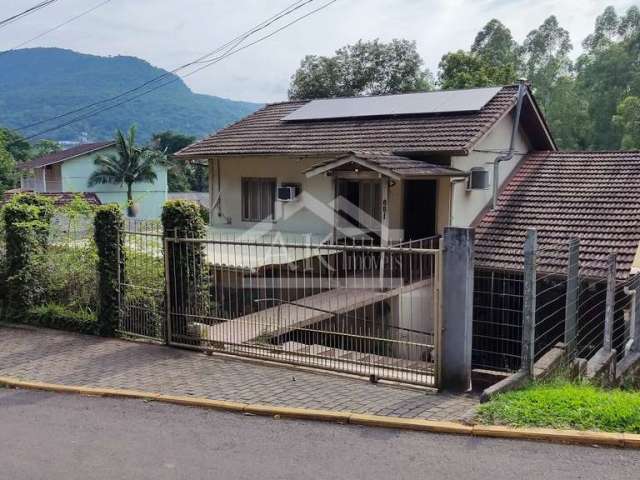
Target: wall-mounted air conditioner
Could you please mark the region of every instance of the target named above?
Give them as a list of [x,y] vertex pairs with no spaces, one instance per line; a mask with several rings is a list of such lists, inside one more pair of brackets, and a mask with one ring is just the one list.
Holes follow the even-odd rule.
[[300,184],[283,184],[277,187],[277,200],[281,202],[291,202],[296,200],[300,192]]
[[467,190],[485,190],[489,188],[489,172],[485,168],[481,167],[472,167],[467,178]]

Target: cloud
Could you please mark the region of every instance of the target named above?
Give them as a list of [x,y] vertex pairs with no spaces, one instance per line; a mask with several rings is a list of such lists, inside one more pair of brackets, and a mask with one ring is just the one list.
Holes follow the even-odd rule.
[[[583,38],[592,30],[595,17],[612,3],[620,12],[632,4],[627,0],[536,1],[512,0],[338,0],[335,4],[267,40],[186,79],[187,84],[195,91],[230,98],[265,102],[285,99],[290,77],[305,54],[328,55],[343,45],[362,39],[379,39],[405,38],[415,40],[428,67],[435,72],[441,56],[448,51],[468,48],[479,29],[492,18],[498,18],[510,28],[516,39],[520,41],[550,14],[555,14],[563,27],[571,33],[574,46],[577,50]],[[133,55],[144,59],[157,66],[170,70],[211,50],[291,4],[293,0],[135,0],[114,0],[99,9],[28,46],[56,46],[99,55]],[[9,48],[94,5],[86,0],[63,0],[0,31],[0,48]],[[3,8],[5,16],[32,6],[33,0],[13,0],[10,12]]]

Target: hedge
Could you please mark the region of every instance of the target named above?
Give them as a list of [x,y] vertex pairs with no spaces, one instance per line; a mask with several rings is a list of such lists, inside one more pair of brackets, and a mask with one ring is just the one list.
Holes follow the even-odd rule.
[[[169,303],[171,311],[171,321],[172,333],[180,335],[187,335],[187,316],[197,315],[207,310],[207,303],[205,259],[204,243],[192,242],[174,242],[169,240],[166,251],[169,281]],[[161,217],[163,228],[163,234],[167,238],[205,239],[206,227],[201,215],[199,205],[193,202],[182,200],[175,200],[165,202]]]
[[[3,216],[5,224],[6,254],[6,289],[11,292],[8,299],[9,315],[17,318],[31,308],[43,301],[46,290],[46,283],[44,258],[49,232],[49,222],[51,218],[46,201],[41,208],[32,196],[25,195],[6,204],[3,209]],[[26,203],[20,200],[29,200]]]
[[114,336],[119,326],[120,308],[120,299],[124,294],[123,287],[125,279],[124,220],[120,206],[113,204],[97,207],[94,220],[94,234],[98,255],[98,304],[97,311],[98,333],[107,336]]
[[95,315],[89,312],[81,311],[72,311],[62,305],[56,304],[47,304],[31,308],[20,320],[23,323],[41,327],[56,329],[94,335],[99,333],[98,323]]

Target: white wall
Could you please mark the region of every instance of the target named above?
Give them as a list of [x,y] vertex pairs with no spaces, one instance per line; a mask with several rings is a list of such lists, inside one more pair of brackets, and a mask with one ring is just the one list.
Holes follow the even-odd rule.
[[[220,209],[216,208],[212,213],[211,220],[214,225],[227,225],[234,228],[245,229],[253,227],[257,222],[242,221],[242,210],[241,181],[243,177],[263,177],[276,178],[278,183],[300,183],[302,192],[313,207],[313,211],[329,209],[328,205],[333,199],[333,179],[322,174],[307,179],[303,171],[322,160],[317,158],[303,158],[268,156],[245,156],[243,157],[225,157],[218,160],[209,159],[210,197],[213,203],[218,197],[218,172],[215,166],[217,160],[220,165],[220,178],[221,192]],[[287,232],[303,232],[321,235],[327,235],[332,232],[332,226],[307,208],[301,208],[300,200],[288,203],[276,202],[275,209],[276,219],[274,229]],[[219,211],[224,216],[219,216]]]
[[[118,203],[124,210],[127,206],[126,185],[97,185],[92,187],[88,187],[88,178],[95,169],[94,159],[98,154],[111,155],[116,153],[115,147],[74,158],[62,163],[62,190],[66,192],[95,192],[102,203]],[[137,183],[133,185],[133,196],[140,209],[138,218],[145,219],[159,218],[161,213],[163,204],[167,199],[167,168],[158,166],[154,168],[158,179],[152,183]]]
[[[468,156],[451,157],[451,166],[464,171],[468,171],[473,167],[485,167],[489,173],[489,188],[485,190],[466,191],[466,182],[452,184],[452,201],[451,226],[468,227],[492,200],[493,178],[493,161],[500,153],[494,153],[471,151]],[[475,146],[473,150],[506,150],[509,145],[513,121],[513,116],[509,114],[497,123],[489,133]],[[513,159],[500,164],[499,186],[505,181],[522,159],[524,155],[516,153]],[[530,145],[526,136],[522,131],[518,131],[514,142],[516,152],[525,153],[530,150]]]

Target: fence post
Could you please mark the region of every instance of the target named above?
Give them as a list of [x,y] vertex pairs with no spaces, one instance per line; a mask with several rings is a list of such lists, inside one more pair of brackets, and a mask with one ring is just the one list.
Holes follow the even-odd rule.
[[616,265],[616,253],[610,253],[607,260],[608,266],[607,282],[606,299],[605,318],[604,333],[603,348],[606,352],[610,352],[612,350],[613,324],[615,297]]
[[579,240],[574,238],[569,241],[566,293],[565,316],[565,331],[564,338],[567,349],[568,358],[572,358],[576,348],[577,320],[577,309],[579,294]]
[[440,357],[441,361],[441,389],[451,391],[467,391],[471,387],[472,347],[472,324],[474,268],[473,264],[474,254],[474,229],[468,228],[446,227],[444,231],[444,243],[442,265],[442,339],[440,343],[442,350]]
[[635,295],[633,295],[633,299],[634,303],[632,309],[633,307],[632,323],[630,327],[630,337],[632,340],[630,351],[640,353],[640,279],[636,278],[634,282]]
[[527,237],[524,246],[524,281],[523,304],[522,345],[522,362],[521,369],[525,371],[529,376],[533,375],[534,367],[535,323],[536,301],[536,262],[537,240],[537,231],[532,228],[527,230]]

